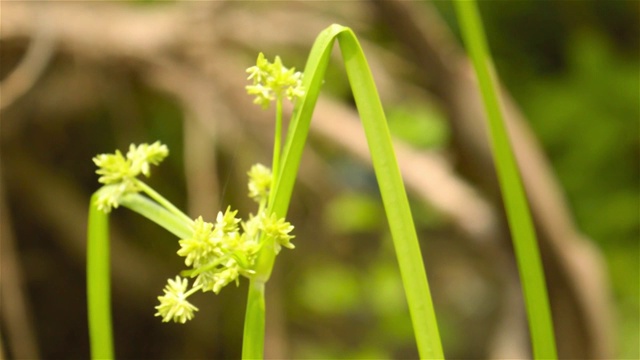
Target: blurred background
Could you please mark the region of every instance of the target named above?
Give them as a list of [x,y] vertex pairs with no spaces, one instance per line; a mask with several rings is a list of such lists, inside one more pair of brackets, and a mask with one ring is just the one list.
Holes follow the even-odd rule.
[[[143,1],[93,2],[1,2],[0,44],[1,254],[0,341],[3,358],[85,358],[89,357],[85,292],[85,235],[89,196],[99,187],[91,157],[136,143],[160,141],[170,146],[170,155],[147,182],[192,216],[210,220],[229,203],[246,216],[256,208],[246,195],[246,172],[254,162],[270,163],[273,111],[262,111],[245,92],[246,72],[261,50],[270,59],[279,54],[286,65],[302,70],[315,36],[333,22],[352,27],[362,43],[381,93],[413,208],[447,358],[530,358],[530,347],[518,276],[484,129],[483,113],[469,64],[462,49],[451,3],[386,1],[279,2],[165,2]],[[549,289],[561,358],[639,358],[639,220],[640,120],[639,13],[636,1],[482,1],[480,6],[502,91],[502,99],[536,223]],[[317,108],[288,217],[295,226],[295,250],[281,252],[267,290],[266,356],[270,358],[351,359],[417,358],[417,352],[395,258],[363,135],[337,49]],[[164,324],[152,314],[166,280],[184,268],[175,237],[126,209],[118,209],[111,217],[113,313],[117,357],[134,359],[239,358],[247,282],[225,288],[220,295],[198,294],[191,297],[200,310],[188,324]]]

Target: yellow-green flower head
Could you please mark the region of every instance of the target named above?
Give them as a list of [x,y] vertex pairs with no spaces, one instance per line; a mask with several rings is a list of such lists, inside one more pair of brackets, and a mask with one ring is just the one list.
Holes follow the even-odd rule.
[[106,213],[110,212],[112,208],[118,208],[120,199],[126,194],[133,193],[139,191],[136,185],[129,180],[124,180],[119,183],[105,185],[98,190],[98,196],[96,202],[98,209]]
[[157,297],[161,305],[156,306],[157,312],[154,316],[161,316],[163,322],[167,322],[171,320],[182,323],[192,319],[195,311],[199,309],[186,300],[191,294],[200,288],[193,288],[188,292],[186,291],[188,286],[188,279],[183,279],[179,276],[176,276],[175,280],[169,278],[168,283],[164,289],[164,295]]
[[257,243],[259,239],[261,222],[260,216],[254,216],[250,213],[249,219],[242,222],[242,227],[244,232],[243,235],[249,239],[251,239]]
[[105,184],[101,190],[97,202],[98,209],[108,213],[113,208],[117,208],[121,197],[126,194],[139,191],[133,179],[141,173],[147,177],[150,177],[150,165],[158,165],[168,154],[168,148],[159,142],[151,144],[131,145],[125,157],[119,150],[112,154],[102,154],[98,155],[92,159],[98,169],[96,173],[100,175],[99,182]]
[[304,90],[302,84],[302,73],[295,72],[295,68],[288,69],[283,65],[279,56],[276,57],[273,63],[270,62],[265,58],[263,53],[260,53],[257,58],[256,65],[247,69],[247,73],[249,73],[248,80],[253,80],[253,84],[246,86],[248,94],[256,96],[254,103],[259,104],[264,108],[268,108],[271,101],[278,99],[281,101],[284,95],[291,101],[304,95]]
[[143,144],[136,146],[131,144],[126,158],[130,161],[131,172],[137,176],[140,172],[148,178],[150,175],[150,165],[157,165],[165,159],[168,155],[168,148],[164,145],[157,141],[151,145]]
[[111,184],[119,182],[126,178],[134,177],[135,176],[131,171],[130,160],[126,159],[118,149],[114,154],[102,154],[98,155],[92,159],[95,165],[98,166],[97,174],[101,175],[98,181],[104,184]]
[[256,164],[251,167],[248,173],[249,179],[248,185],[249,193],[249,197],[260,203],[267,200],[268,198],[272,182],[272,174],[270,169],[261,164]]
[[232,211],[229,205],[224,213],[219,212],[216,219],[215,229],[216,235],[228,236],[230,235],[237,234],[239,230],[239,224],[242,219],[234,218],[238,211]]
[[264,232],[266,236],[275,239],[275,252],[279,253],[281,245],[292,250],[295,246],[290,241],[295,237],[288,234],[295,228],[288,222],[286,222],[284,218],[279,218],[274,214],[268,216],[263,212],[260,217],[260,230]]
[[168,148],[159,142],[151,144],[143,144],[136,146],[132,143],[125,158],[119,150],[112,154],[101,154],[93,158],[93,162],[98,166],[97,174],[101,175],[98,181],[104,184],[111,184],[120,182],[123,180],[135,177],[141,173],[148,177],[150,176],[150,165],[158,165],[168,154]]
[[234,261],[226,265],[223,270],[212,274],[211,278],[208,284],[208,288],[203,287],[203,291],[210,290],[217,294],[220,292],[223,287],[230,283],[235,281],[237,286],[239,283],[239,273],[237,264]]
[[197,266],[201,264],[206,263],[214,256],[215,246],[213,242],[213,224],[203,221],[202,217],[198,217],[193,224],[193,234],[191,238],[181,239],[179,243],[181,247],[176,254],[186,257],[184,262],[188,267],[194,264]]
[[239,285],[239,275],[243,275],[248,276],[254,273],[251,268],[255,262],[258,246],[254,247],[239,247],[231,250],[223,256],[218,258],[211,263],[203,266],[195,271],[199,272],[194,285],[199,287],[204,291],[212,291],[217,294],[226,285],[234,281]]
[[185,257],[185,264],[193,268],[184,273],[193,276],[197,276],[194,285],[198,287],[203,291],[213,291],[217,293],[227,284],[234,281],[237,283],[239,275],[249,276],[254,273],[252,269],[260,247],[255,237],[247,237],[241,230],[240,226],[241,220],[235,217],[238,212],[228,207],[225,212],[218,212],[215,224],[203,221],[202,217],[197,218],[192,225],[193,232],[191,237],[179,241],[181,248],[177,251],[178,255]]

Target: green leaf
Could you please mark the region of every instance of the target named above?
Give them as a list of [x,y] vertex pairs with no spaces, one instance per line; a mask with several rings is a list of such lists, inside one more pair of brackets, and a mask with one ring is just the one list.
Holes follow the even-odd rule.
[[[393,240],[409,307],[419,353],[422,358],[444,358],[434,310],[421,253],[406,193],[395,156],[387,123],[371,72],[360,45],[351,29],[335,24],[325,29],[317,38],[309,56],[304,72],[303,83],[306,93],[296,104],[282,155],[282,163],[276,186],[272,194],[269,211],[275,213],[279,217],[285,217],[287,212],[304,145],[308,134],[311,118],[317,101],[334,42],[338,41],[353,94],[364,128]],[[258,259],[256,269],[256,281],[267,281],[272,270],[275,254],[263,251]],[[262,354],[243,352],[243,357],[261,357]],[[252,321],[249,317],[244,321]]]
[[474,66],[485,108],[490,132],[490,140],[513,241],[524,294],[531,335],[534,357],[538,359],[557,359],[553,326],[544,276],[536,236],[516,161],[509,142],[491,73],[489,54],[478,10],[475,1],[454,1],[459,18],[463,37]]

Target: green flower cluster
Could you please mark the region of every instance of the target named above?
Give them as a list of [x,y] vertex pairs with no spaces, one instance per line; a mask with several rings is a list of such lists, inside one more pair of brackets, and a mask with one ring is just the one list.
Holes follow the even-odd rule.
[[184,263],[194,269],[183,273],[197,277],[193,286],[199,286],[204,291],[212,291],[217,293],[230,282],[238,282],[239,275],[249,276],[253,274],[252,268],[260,246],[258,237],[248,233],[240,231],[240,219],[235,218],[237,211],[232,211],[228,207],[225,213],[219,212],[215,224],[204,222],[201,216],[194,223],[192,237],[178,241],[181,247],[177,254],[186,258]]
[[193,318],[194,314],[198,309],[186,299],[196,291],[212,291],[217,294],[223,287],[232,282],[238,284],[240,276],[251,277],[255,273],[253,269],[259,253],[266,243],[274,247],[269,250],[278,253],[282,247],[293,248],[291,231],[295,228],[283,219],[266,213],[266,207],[273,180],[271,170],[260,164],[253,165],[249,172],[249,196],[261,205],[256,216],[251,215],[246,222],[236,217],[237,212],[228,207],[225,212],[218,213],[215,223],[205,222],[201,216],[193,221],[147,185],[136,177],[141,174],[150,177],[150,165],[158,165],[169,153],[167,147],[159,142],[151,144],[131,145],[126,155],[117,150],[112,154],[101,154],[92,159],[98,167],[99,182],[105,184],[98,191],[97,207],[106,213],[118,207],[124,195],[142,191],[148,195],[191,230],[191,236],[179,240],[180,249],[176,253],[185,258],[185,265],[191,268],[182,272],[182,276],[196,278],[188,292],[189,280],[178,275],[175,279],[170,279],[164,289],[164,295],[158,297],[159,303],[156,315],[162,317],[163,322],[173,321],[183,323]]
[[158,311],[154,316],[162,316],[163,322],[167,322],[171,320],[175,322],[185,323],[187,320],[191,320],[194,316],[194,311],[198,311],[199,309],[186,300],[189,295],[198,290],[196,287],[187,292],[188,280],[183,279],[179,276],[176,276],[175,280],[169,278],[167,286],[164,289],[164,295],[159,297],[161,305],[157,306]]
[[100,175],[99,182],[105,184],[99,191],[99,195],[97,201],[97,207],[101,210],[108,213],[114,208],[118,208],[121,197],[126,194],[140,191],[136,178],[141,173],[147,177],[150,177],[150,165],[157,165],[161,162],[168,156],[169,152],[167,147],[159,142],[151,144],[142,144],[138,146],[131,144],[129,150],[125,156],[118,150],[113,154],[101,154],[93,158],[93,162],[98,166],[97,174]]
[[269,191],[271,187],[272,179],[272,174],[270,169],[265,166],[261,164],[254,164],[251,168],[247,174],[250,180],[248,185],[249,189],[249,193],[248,196],[260,204],[267,201],[269,196]]
[[176,280],[170,279],[163,296],[158,297],[160,305],[156,306],[157,311],[156,316],[161,316],[164,322],[172,321],[183,323],[191,319],[196,308],[187,301],[188,296],[199,290],[219,293],[223,287],[232,282],[238,284],[240,276],[251,277],[255,273],[253,269],[259,252],[265,244],[274,244],[273,252],[278,253],[282,247],[294,248],[291,240],[294,236],[290,234],[294,227],[282,218],[278,218],[274,215],[267,216],[263,204],[266,203],[271,183],[271,170],[257,163],[249,172],[249,190],[251,197],[261,204],[259,212],[256,216],[251,215],[246,222],[236,217],[237,212],[228,207],[225,212],[218,213],[215,223],[205,222],[201,216],[191,223],[192,232],[190,237],[179,240],[180,249],[176,253],[185,258],[185,265],[191,268],[182,272],[182,276],[196,277],[192,289],[186,292],[187,280],[177,276]]
[[283,65],[279,56],[276,57],[273,63],[268,61],[261,52],[257,59],[256,65],[246,69],[249,74],[248,79],[253,80],[253,84],[246,86],[248,94],[256,96],[254,103],[259,104],[264,108],[268,108],[271,101],[276,100],[282,100],[284,95],[291,101],[304,95],[304,90],[302,84],[302,73],[295,72],[295,68],[288,69]]

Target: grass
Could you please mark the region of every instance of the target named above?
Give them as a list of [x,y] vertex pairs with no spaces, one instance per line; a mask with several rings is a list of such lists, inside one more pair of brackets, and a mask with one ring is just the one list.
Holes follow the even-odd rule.
[[474,67],[483,101],[488,122],[492,150],[505,207],[513,241],[524,294],[530,329],[533,352],[536,359],[557,359],[554,331],[545,280],[536,237],[525,193],[514,154],[506,131],[490,64],[490,58],[477,6],[474,1],[455,1],[456,8],[464,40]]

